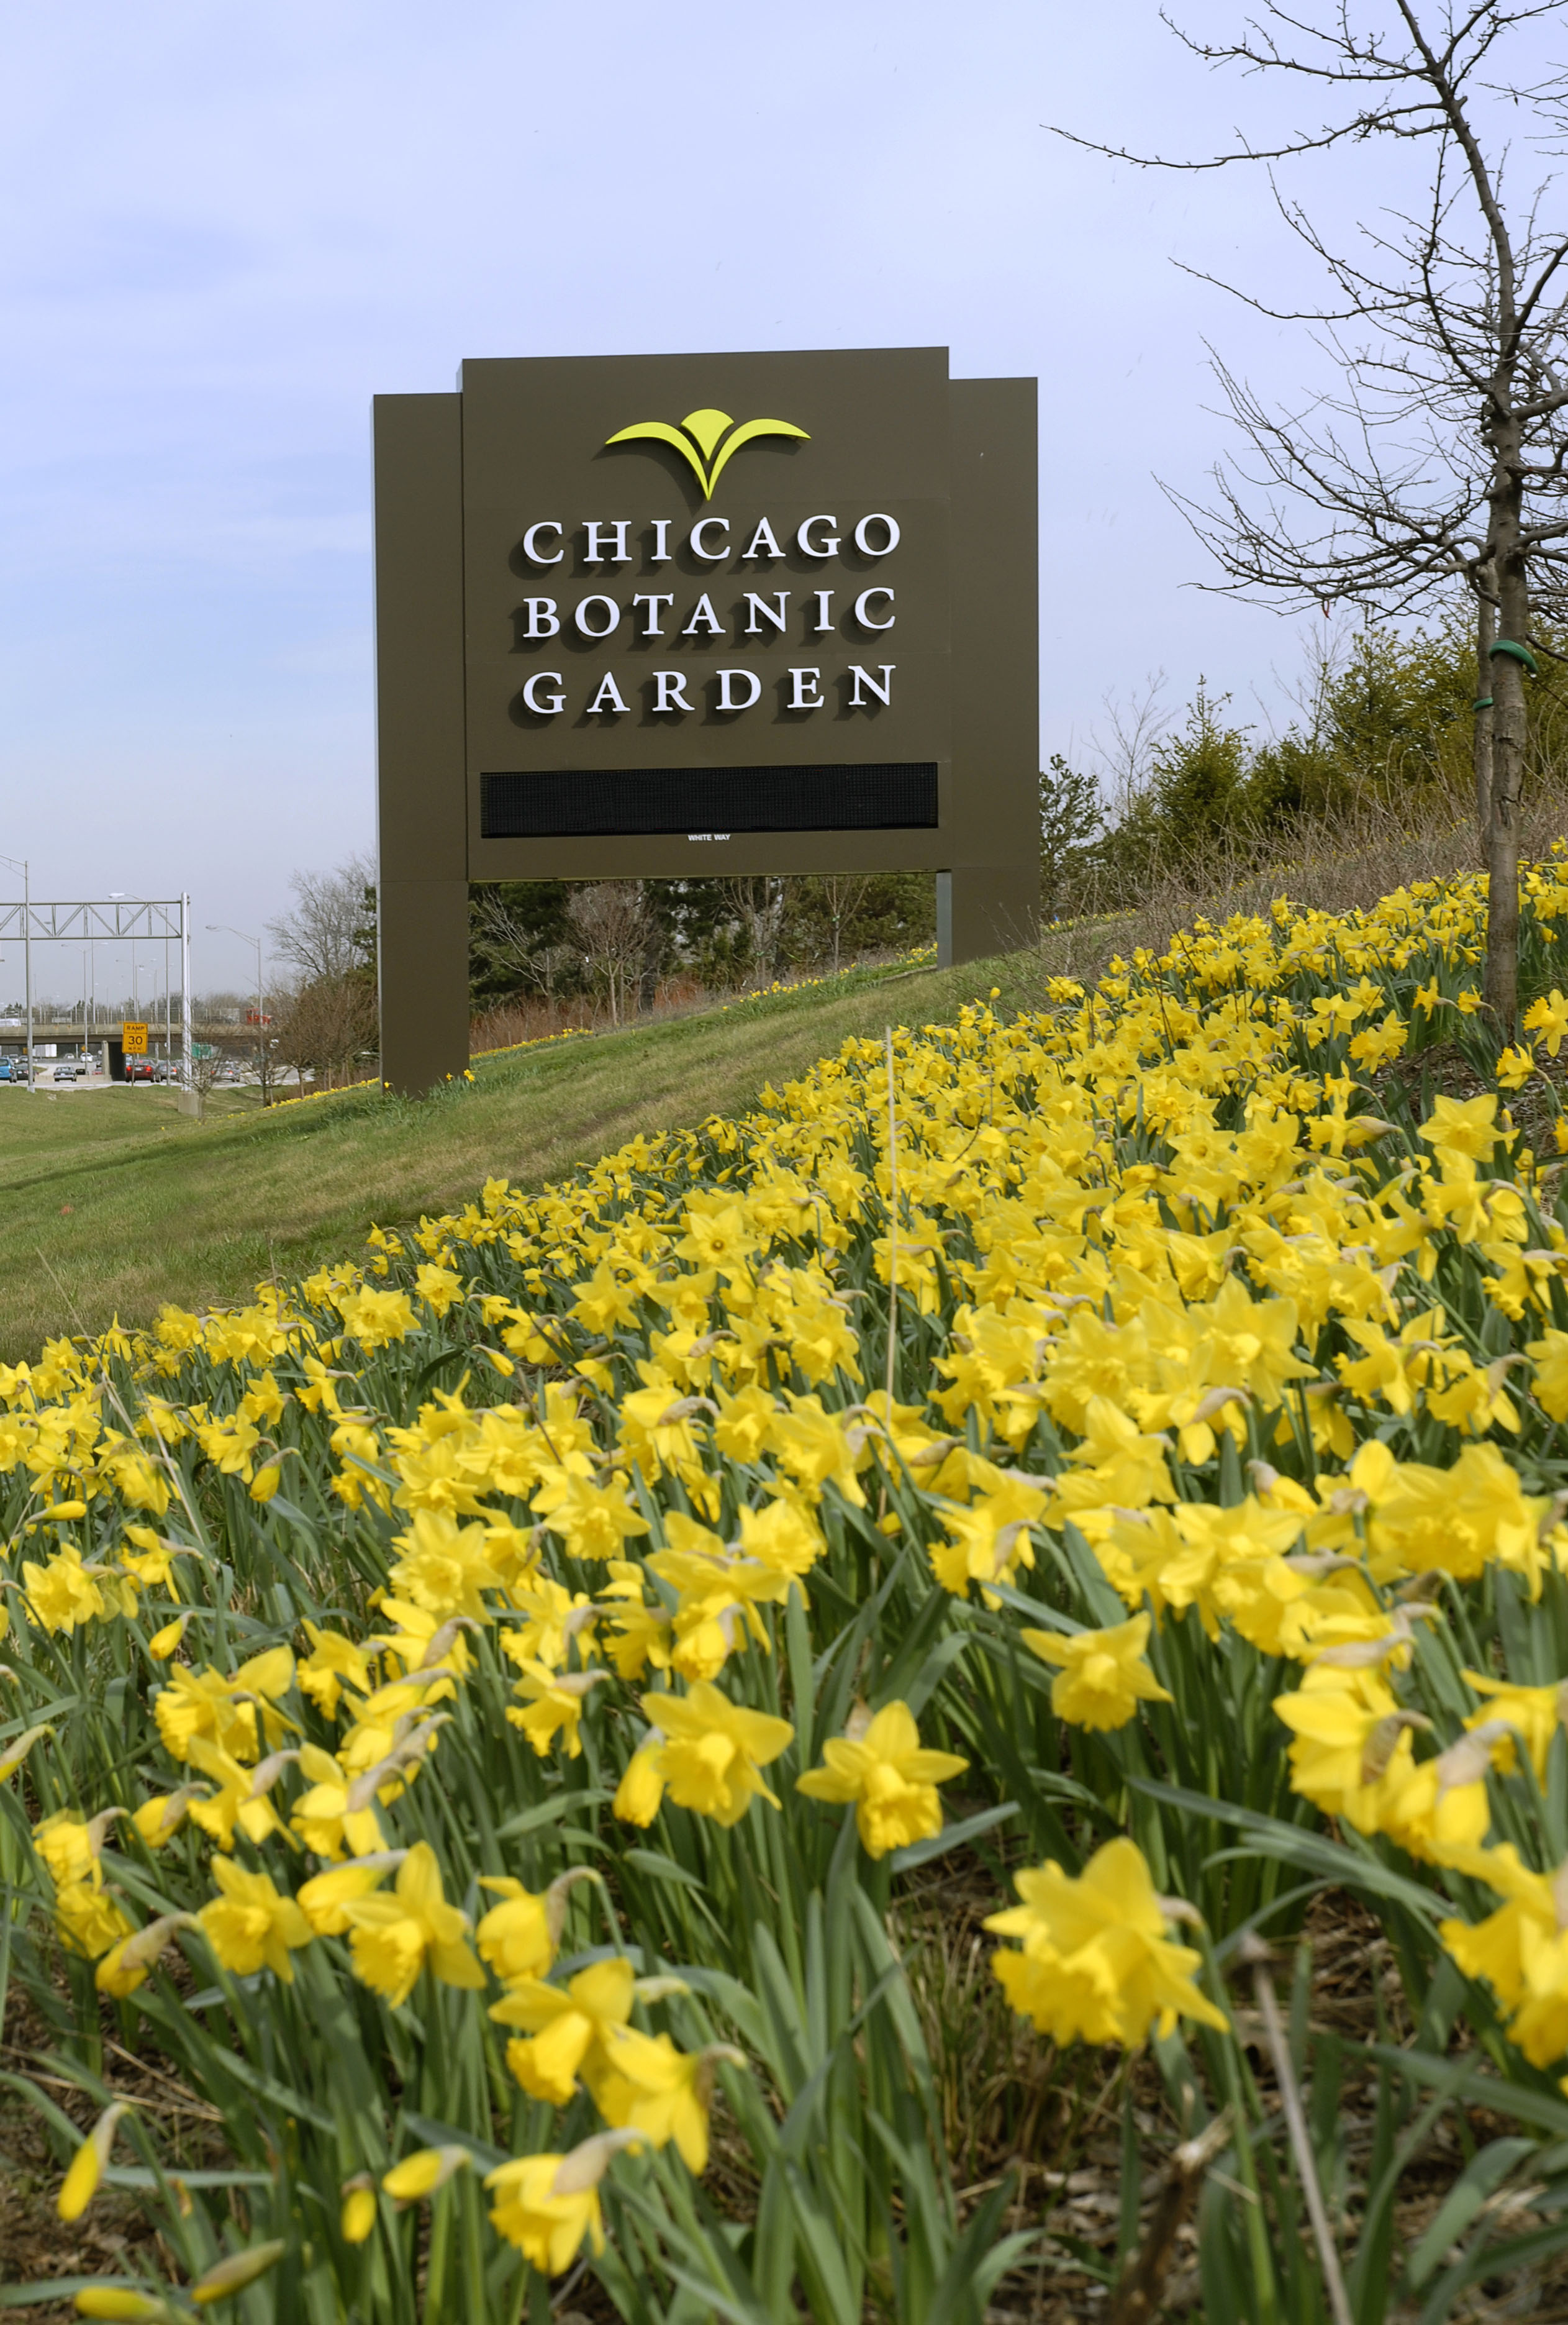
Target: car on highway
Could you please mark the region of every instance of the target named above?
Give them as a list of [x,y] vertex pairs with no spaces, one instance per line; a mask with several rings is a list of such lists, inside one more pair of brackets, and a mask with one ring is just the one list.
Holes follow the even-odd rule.
[[72,1058],[58,1061],[54,1066],[52,1079],[57,1084],[69,1082],[74,1084],[78,1078],[78,1061]]
[[127,1082],[143,1080],[150,1082],[154,1079],[152,1061],[143,1057],[131,1057],[125,1060],[125,1072]]

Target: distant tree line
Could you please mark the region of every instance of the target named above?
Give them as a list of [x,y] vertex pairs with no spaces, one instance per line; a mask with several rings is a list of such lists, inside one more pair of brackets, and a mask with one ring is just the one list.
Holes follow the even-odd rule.
[[[1253,852],[1372,802],[1397,810],[1451,796],[1457,819],[1474,812],[1473,704],[1478,686],[1473,633],[1462,616],[1416,633],[1368,625],[1321,654],[1292,719],[1281,733],[1262,736],[1202,678],[1185,711],[1174,718],[1161,714],[1157,679],[1132,705],[1113,708],[1111,734],[1095,746],[1091,764],[1075,767],[1058,754],[1040,775],[1042,907],[1047,920],[1138,902],[1160,871],[1198,869],[1219,848]],[[1531,679],[1531,723],[1525,780],[1568,763],[1568,638],[1545,635],[1537,624],[1539,674]]]
[[929,940],[935,931],[935,881],[928,873],[598,882],[551,880],[477,885],[471,891],[470,994],[477,1009],[522,995],[554,1002],[581,998],[603,1003],[614,1024],[638,1013],[669,977],[684,976],[708,990],[735,990],[808,970],[836,971],[858,957],[905,949]]

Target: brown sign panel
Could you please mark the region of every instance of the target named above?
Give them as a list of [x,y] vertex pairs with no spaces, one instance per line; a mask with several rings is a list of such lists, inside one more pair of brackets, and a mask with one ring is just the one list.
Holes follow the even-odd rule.
[[951,382],[945,349],[471,361],[454,397],[378,398],[376,489],[383,1070],[399,1088],[421,1088],[466,1061],[466,882],[482,879],[639,877],[909,868],[938,872],[945,952],[962,958],[1028,939],[1038,894],[1035,798],[1038,716],[1034,382]]

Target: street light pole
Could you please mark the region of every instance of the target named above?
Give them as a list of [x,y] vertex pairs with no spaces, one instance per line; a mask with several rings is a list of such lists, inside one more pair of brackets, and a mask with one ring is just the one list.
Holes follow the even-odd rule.
[[23,874],[23,923],[24,985],[26,1024],[27,1083],[31,1094],[35,1087],[33,1076],[34,1058],[32,994],[31,974],[30,863],[3,857],[0,861]]
[[181,900],[180,943],[181,947],[181,989],[182,1085],[188,1094],[194,1088],[193,1030],[193,1008],[190,982],[189,944],[190,940],[190,900],[189,893],[183,893]]

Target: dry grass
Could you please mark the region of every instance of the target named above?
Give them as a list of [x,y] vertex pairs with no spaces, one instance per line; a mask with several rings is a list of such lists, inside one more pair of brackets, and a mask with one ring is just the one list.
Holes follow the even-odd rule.
[[[899,1901],[892,1921],[933,2063],[955,2187],[966,2209],[1009,2178],[1015,2185],[1003,2228],[1044,2231],[1035,2255],[997,2287],[986,2325],[1075,2325],[1107,2310],[1103,2274],[1114,2267],[1126,2173],[1122,2113],[1130,2107],[1141,2172],[1139,2236],[1148,2226],[1175,2147],[1187,2135],[1151,2056],[1078,2049],[1063,2054],[1010,2012],[989,1966],[996,1942],[981,1925],[998,1902],[994,1879],[971,1859]],[[1293,1977],[1307,1976],[1309,2042],[1303,2098],[1310,2110],[1314,2043],[1407,2041],[1412,2030],[1394,1953],[1378,1923],[1352,1896],[1329,1891],[1313,1901],[1297,1954],[1275,1965],[1282,2010],[1289,2015]],[[1424,2232],[1471,2151],[1515,2127],[1475,2107],[1445,2112],[1403,2172],[1396,2209],[1395,2251],[1403,2253]],[[1375,2078],[1348,2063],[1335,2110],[1347,2169],[1343,2189],[1329,2191],[1341,2254],[1354,2253],[1377,2132]],[[1527,2317],[1537,2325],[1568,2319],[1568,2262],[1488,2280],[1455,2305],[1452,2325],[1494,2325]],[[1175,2325],[1204,2325],[1194,2226],[1182,2227],[1160,2315]],[[1245,1979],[1231,1984],[1231,2012],[1266,2110],[1275,2097],[1274,2073]]]
[[[1415,794],[1401,807],[1370,801],[1332,819],[1304,822],[1287,845],[1233,835],[1193,853],[1170,855],[1152,867],[1144,892],[1131,907],[1114,906],[1108,892],[1085,887],[1078,915],[1045,931],[1039,951],[1047,974],[1067,974],[1093,983],[1114,956],[1129,957],[1138,946],[1163,951],[1176,933],[1200,917],[1221,922],[1234,913],[1262,913],[1282,894],[1299,906],[1334,913],[1373,907],[1382,897],[1421,882],[1449,879],[1484,868],[1480,838],[1467,802],[1445,794]],[[1568,834],[1568,780],[1555,777],[1538,783],[1524,807],[1520,855],[1526,861],[1549,853],[1553,840]]]

